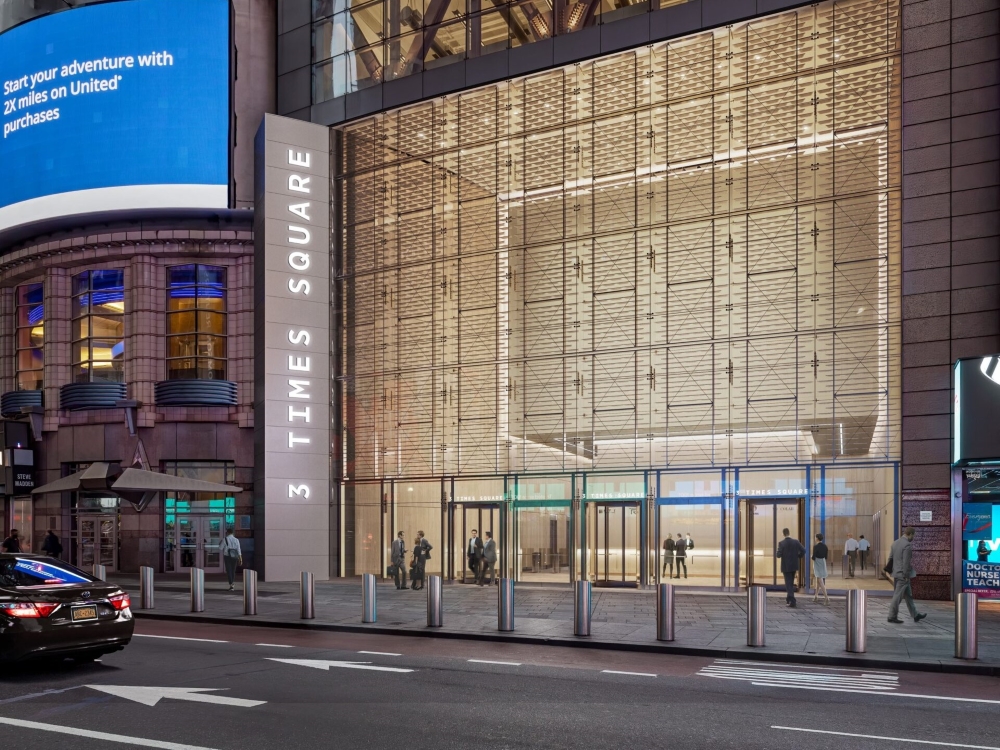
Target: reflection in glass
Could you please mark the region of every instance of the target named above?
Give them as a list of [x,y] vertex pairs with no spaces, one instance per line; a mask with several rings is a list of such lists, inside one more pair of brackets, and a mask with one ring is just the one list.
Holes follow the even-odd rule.
[[16,376],[18,390],[39,390],[43,387],[44,353],[44,319],[43,286],[41,282],[17,287],[16,318],[17,331],[16,336],[17,358]]
[[192,264],[168,268],[167,333],[167,379],[226,379],[227,362],[226,269],[221,267]]
[[74,382],[80,383],[95,382],[122,382],[124,378],[124,272],[118,268],[94,271],[87,271],[75,276],[73,280],[74,296],[72,306],[74,317],[72,327],[74,338],[72,346],[72,365]]

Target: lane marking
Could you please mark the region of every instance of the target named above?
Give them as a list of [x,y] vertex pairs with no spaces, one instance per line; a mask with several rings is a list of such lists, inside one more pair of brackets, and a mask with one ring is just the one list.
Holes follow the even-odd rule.
[[170,636],[133,633],[133,637],[175,640],[196,642],[217,643],[229,643],[229,641],[223,640]]
[[973,750],[1000,750],[1000,747],[956,743],[903,738],[822,730],[779,726],[772,726],[771,729],[850,737],[854,738],[875,739],[888,741],[962,748]]
[[[951,696],[941,696],[892,692],[885,692],[874,690],[858,690],[842,688],[837,688],[800,685],[795,685],[795,689],[810,690],[818,690],[832,692],[864,693],[868,694],[902,698],[918,698],[922,699],[977,703],[996,705],[1000,705],[1000,700],[955,697]],[[788,687],[788,683],[768,682],[751,682],[753,686],[772,687]]]
[[612,674],[634,676],[653,677],[657,677],[658,675],[654,673],[645,673],[625,671],[611,670],[602,670],[602,673],[608,674]]
[[385,652],[373,651],[369,651],[361,650],[356,653],[363,654],[371,655],[392,656],[402,656],[402,653]]
[[497,661],[474,659],[468,659],[467,661],[471,663],[488,664],[498,665],[513,666],[521,666],[522,663],[507,662],[501,661]]
[[91,684],[84,686],[91,689],[148,706],[156,706],[162,698],[168,699],[242,707],[253,707],[265,704],[265,701],[242,699],[210,694],[221,689],[182,687],[161,687],[139,686],[104,685]]
[[61,689],[49,689],[39,693],[28,694],[0,700],[0,704],[13,703],[40,697],[62,693],[85,687],[84,684]]
[[258,643],[254,646],[262,647],[285,648],[294,648],[294,646],[290,645],[283,644],[263,643]]
[[156,748],[163,750],[216,750],[206,747],[154,740],[137,737],[100,732],[72,727],[1,717],[0,724],[27,729],[33,729],[79,737],[83,737],[136,746]]
[[412,669],[388,667],[373,665],[369,662],[357,662],[301,659],[284,659],[268,657],[267,660],[293,665],[314,668],[329,671],[330,667],[375,671],[402,673],[408,673],[416,671]]
[[716,659],[713,663],[721,665],[746,665],[760,668],[765,665],[769,668],[787,669],[791,670],[805,668],[812,670],[850,672],[857,672],[862,671],[867,674],[886,675],[898,676],[898,672],[883,670],[867,669],[869,668],[828,667],[820,666],[771,663],[758,661],[744,660]]

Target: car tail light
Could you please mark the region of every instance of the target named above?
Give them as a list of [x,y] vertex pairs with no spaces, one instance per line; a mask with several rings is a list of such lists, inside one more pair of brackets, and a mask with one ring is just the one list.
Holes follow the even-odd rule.
[[11,603],[0,603],[0,610],[11,617],[25,619],[46,617],[59,607],[59,603],[40,602],[42,603],[24,602],[13,602]]
[[109,597],[109,601],[116,610],[120,611],[126,608],[130,607],[130,597],[128,593],[120,592]]

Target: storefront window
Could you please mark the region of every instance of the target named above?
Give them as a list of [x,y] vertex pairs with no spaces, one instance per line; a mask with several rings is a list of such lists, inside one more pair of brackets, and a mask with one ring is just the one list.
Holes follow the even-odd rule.
[[118,268],[84,272],[73,277],[73,330],[72,359],[73,379],[76,383],[99,382],[122,382],[124,378],[124,272]]
[[192,264],[168,268],[167,333],[167,379],[201,379],[224,380],[227,374],[227,315],[226,268]]
[[44,320],[43,287],[42,282],[19,286],[17,290],[16,332],[17,364],[17,390],[39,390],[43,387],[44,343]]

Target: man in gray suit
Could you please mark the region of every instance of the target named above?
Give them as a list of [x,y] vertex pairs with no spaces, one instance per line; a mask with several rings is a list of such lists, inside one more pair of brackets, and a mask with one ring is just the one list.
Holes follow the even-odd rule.
[[926,617],[926,613],[918,613],[912,597],[911,580],[917,575],[912,566],[912,543],[915,533],[914,527],[907,527],[902,536],[893,543],[891,547],[890,558],[892,562],[892,573],[894,584],[894,592],[889,610],[888,622],[897,624],[902,623],[898,616],[900,600],[904,598],[914,622],[918,622]]
[[495,581],[495,566],[497,562],[497,550],[496,543],[491,532],[487,531],[485,534],[486,540],[483,551],[483,560],[480,567],[481,569],[478,585],[482,586],[485,582],[487,572],[490,572],[490,586],[494,585]]
[[392,542],[391,549],[391,563],[395,568],[394,578],[397,589],[403,589],[407,588],[406,556],[406,548],[404,536],[404,531],[399,531],[397,539]]

